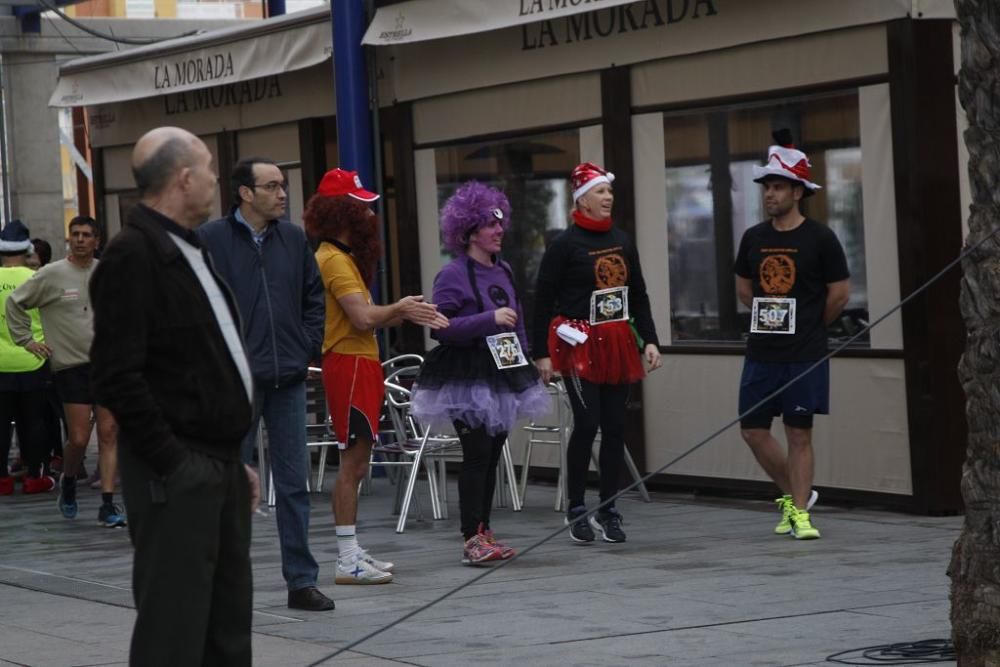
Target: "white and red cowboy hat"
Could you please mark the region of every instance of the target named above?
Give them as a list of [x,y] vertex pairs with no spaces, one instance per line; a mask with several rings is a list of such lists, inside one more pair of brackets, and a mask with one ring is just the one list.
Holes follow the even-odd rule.
[[768,177],[779,177],[802,184],[805,189],[805,195],[809,196],[822,187],[811,181],[811,165],[805,153],[795,148],[791,140],[791,133],[787,130],[777,130],[773,135],[777,145],[769,146],[767,162],[764,166],[753,166],[752,172],[754,181],[759,183]]
[[614,174],[590,162],[586,162],[580,164],[573,169],[571,176],[571,181],[573,189],[573,200],[576,201],[588,191],[594,187],[602,183],[610,184],[615,178]]

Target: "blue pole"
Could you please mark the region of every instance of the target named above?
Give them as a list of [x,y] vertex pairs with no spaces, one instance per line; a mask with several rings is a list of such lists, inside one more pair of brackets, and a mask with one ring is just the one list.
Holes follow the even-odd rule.
[[[364,0],[331,0],[331,9],[338,151],[340,169],[357,171],[364,187],[374,189],[375,185],[372,113],[369,102],[370,91],[367,60],[361,43],[367,24]],[[373,302],[382,303],[381,287],[377,276],[370,288]],[[388,350],[388,331],[383,329],[378,332],[382,356],[386,355]]]
[[361,42],[366,28],[366,20],[363,0],[331,0],[334,55],[334,69],[338,150],[341,168],[357,171],[365,187],[374,187],[374,182],[371,110],[369,106],[369,87],[367,63]]
[[283,15],[286,13],[286,5],[285,0],[267,0],[267,4],[268,18]]

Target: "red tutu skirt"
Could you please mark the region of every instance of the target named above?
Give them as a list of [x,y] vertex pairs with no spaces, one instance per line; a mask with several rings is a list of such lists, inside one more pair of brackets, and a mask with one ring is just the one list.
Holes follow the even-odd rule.
[[[548,339],[548,345],[554,370],[562,375],[574,375],[593,384],[629,384],[641,380],[645,374],[635,334],[628,322],[623,321],[592,325],[586,320],[569,319],[560,315],[551,321]],[[574,346],[564,341],[556,334],[556,330],[563,322],[589,335],[585,342]]]

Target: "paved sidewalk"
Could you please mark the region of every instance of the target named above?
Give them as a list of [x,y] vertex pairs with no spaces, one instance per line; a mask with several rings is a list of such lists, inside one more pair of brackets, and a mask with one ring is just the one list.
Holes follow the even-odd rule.
[[[824,538],[809,543],[770,534],[778,516],[771,502],[696,499],[682,495],[655,494],[649,505],[633,497],[620,503],[630,541],[624,544],[572,545],[563,534],[493,575],[323,665],[562,665],[822,665],[828,655],[849,649],[949,636],[949,583],[945,571],[961,518],[925,518],[873,511],[817,506],[811,513]],[[130,583],[131,551],[126,531],[97,528],[98,493],[82,489],[80,517],[70,523],[57,514],[54,495],[0,497],[0,665],[68,666],[125,665],[132,622]],[[321,588],[337,600],[337,611],[314,615],[286,609],[273,514],[254,518],[253,556],[255,584],[254,663],[263,667],[306,665],[432,600],[482,571],[460,565],[461,543],[457,528],[457,495],[452,485],[451,520],[411,520],[405,535],[396,535],[390,509],[394,489],[386,479],[375,479],[373,495],[361,498],[360,540],[373,555],[397,563],[397,582],[382,586],[332,586],[336,544],[327,495],[313,495],[312,546],[321,566]],[[559,527],[563,518],[551,510],[553,486],[530,486],[525,511],[496,510],[492,526],[514,547],[525,547]]]

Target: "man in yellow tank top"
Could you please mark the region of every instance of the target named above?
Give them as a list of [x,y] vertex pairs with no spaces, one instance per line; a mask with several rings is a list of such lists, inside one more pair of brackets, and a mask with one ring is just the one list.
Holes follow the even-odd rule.
[[309,201],[303,216],[307,233],[320,243],[316,256],[326,295],[326,316],[323,349],[323,379],[329,410],[341,452],[340,464],[333,500],[339,554],[335,582],[339,584],[380,584],[392,581],[393,564],[373,558],[358,544],[355,529],[357,513],[357,489],[368,468],[372,447],[378,435],[378,424],[384,393],[383,377],[374,330],[379,327],[396,326],[405,320],[435,329],[447,326],[448,320],[420,296],[410,296],[388,305],[374,305],[367,286],[371,281],[381,252],[377,218],[368,205],[379,196],[364,189],[356,173],[335,169],[325,174],[315,195]]

